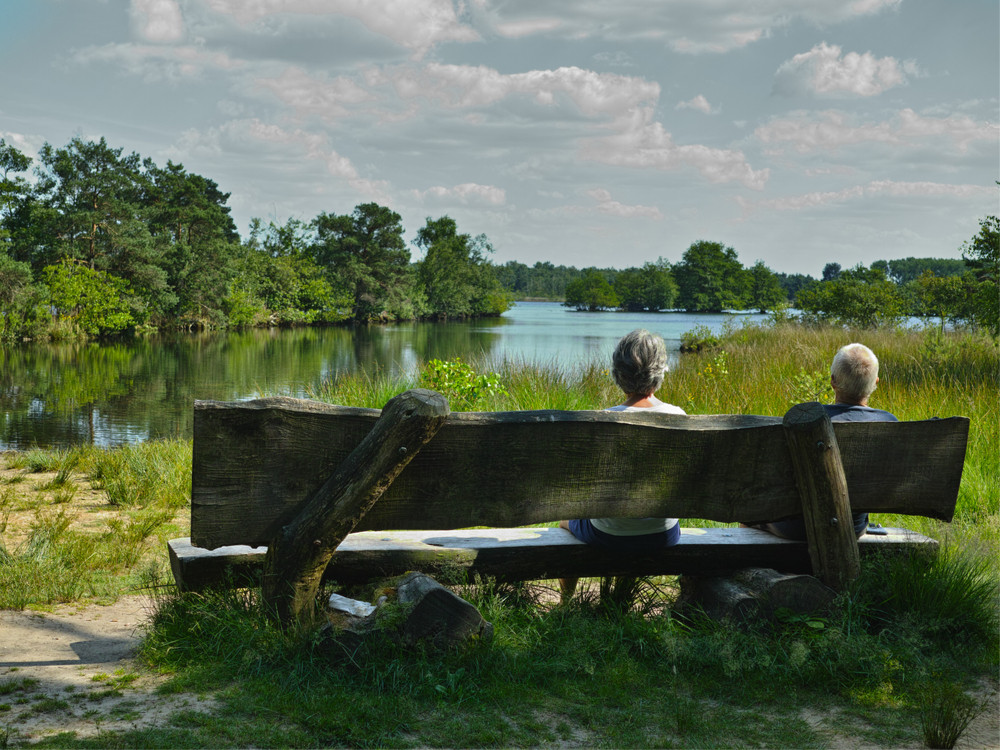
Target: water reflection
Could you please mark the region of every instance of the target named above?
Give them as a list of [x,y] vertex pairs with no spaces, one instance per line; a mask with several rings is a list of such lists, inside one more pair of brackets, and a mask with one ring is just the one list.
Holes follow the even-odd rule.
[[521,303],[500,319],[452,323],[409,323],[390,326],[245,331],[222,334],[182,334],[122,343],[61,344],[0,349],[0,449],[67,446],[84,443],[111,445],[165,437],[190,437],[195,399],[240,400],[271,393],[302,397],[336,373],[358,371],[396,373],[413,371],[419,363],[432,358],[507,358],[568,366],[593,358],[606,359],[620,335],[638,326],[659,332],[675,350],[681,334],[699,324],[719,329],[727,316],[574,313],[553,303]]

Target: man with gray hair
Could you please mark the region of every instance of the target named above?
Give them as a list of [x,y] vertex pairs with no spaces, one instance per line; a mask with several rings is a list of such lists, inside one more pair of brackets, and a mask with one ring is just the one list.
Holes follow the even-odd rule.
[[[824,407],[832,422],[898,421],[894,415],[886,411],[869,407],[868,402],[878,383],[879,362],[873,351],[861,343],[851,343],[839,349],[832,362],[830,382],[835,396],[835,403]],[[788,539],[802,540],[806,538],[804,522],[800,515],[788,519],[753,525],[758,528]],[[856,513],[852,516],[857,537],[863,535],[868,527],[868,513]]]

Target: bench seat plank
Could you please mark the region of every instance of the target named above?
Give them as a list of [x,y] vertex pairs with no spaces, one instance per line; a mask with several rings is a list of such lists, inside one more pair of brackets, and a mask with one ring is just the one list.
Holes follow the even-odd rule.
[[[368,531],[349,534],[336,551],[325,576],[341,583],[356,583],[417,570],[448,580],[448,576],[480,574],[502,580],[527,580],[618,575],[723,575],[744,567],[767,567],[787,573],[812,573],[806,543],[784,540],[759,530],[743,528],[681,528],[681,543],[654,555],[624,556],[610,554],[580,542],[562,528],[539,528],[497,528],[460,530]],[[174,578],[182,590],[200,590],[232,580],[249,584],[258,580],[266,551],[264,546],[229,545],[212,550],[192,546],[189,537],[169,541],[169,551]],[[863,535],[858,543],[862,560],[869,555],[937,548],[937,540],[906,529],[888,529],[885,536]]]

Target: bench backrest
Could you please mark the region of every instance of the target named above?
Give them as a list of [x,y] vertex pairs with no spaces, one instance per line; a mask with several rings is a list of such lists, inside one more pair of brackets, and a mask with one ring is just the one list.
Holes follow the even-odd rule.
[[[630,517],[653,516],[709,519],[722,522],[766,520],[796,514],[801,506],[780,417],[728,415],[694,416],[597,411],[525,411],[485,413],[454,413],[360,522],[356,530],[463,528],[475,526],[520,526],[574,517]],[[380,411],[280,397],[233,403],[199,401],[195,403],[191,543],[210,549],[229,544],[265,545],[327,479],[374,425]],[[896,423],[835,423],[852,509],[952,519],[960,482],[968,430],[968,419],[958,418]]]

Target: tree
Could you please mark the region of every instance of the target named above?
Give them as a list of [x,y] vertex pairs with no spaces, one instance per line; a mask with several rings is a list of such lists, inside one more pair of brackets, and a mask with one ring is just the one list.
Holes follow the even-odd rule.
[[414,244],[426,251],[424,259],[417,264],[417,279],[425,295],[429,313],[440,318],[454,318],[499,315],[510,307],[509,295],[504,291],[488,258],[493,249],[486,236],[481,234],[474,238],[457,232],[456,222],[447,215],[434,221],[428,216],[425,226],[419,230]]
[[670,271],[669,264],[661,258],[657,263],[645,263],[642,268],[631,268],[620,271],[615,276],[613,286],[621,309],[628,311],[656,311],[671,308],[677,295],[677,288]]
[[52,305],[61,317],[68,319],[82,331],[90,335],[105,335],[120,332],[135,322],[130,312],[129,287],[124,280],[101,271],[93,270],[84,262],[77,260],[66,260],[56,265],[46,267],[43,273],[50,291]]
[[31,164],[31,159],[12,146],[7,144],[4,139],[0,138],[0,248],[4,248],[10,236],[9,223],[17,206],[30,192],[30,186],[27,180],[17,174],[27,171]]
[[734,249],[716,242],[698,241],[691,245],[684,254],[681,261],[673,267],[673,275],[678,287],[678,305],[690,312],[720,312],[726,309],[744,309],[748,287],[748,274],[738,259]]
[[188,173],[182,165],[168,161],[166,168],[151,167],[152,185],[148,194],[146,214],[151,232],[161,257],[160,263],[173,298],[160,300],[156,310],[163,324],[170,318],[187,326],[210,327],[222,324],[221,304],[229,289],[239,251],[239,238],[227,204],[230,194],[221,192],[214,181],[196,174]]
[[832,262],[825,265],[822,272],[822,282],[831,281],[836,279],[840,276],[842,268],[839,263]]
[[748,271],[749,280],[747,298],[747,303],[761,313],[765,313],[787,303],[787,296],[776,274],[761,261],[757,261]]
[[320,267],[324,269],[333,288],[343,288],[352,300],[351,317],[357,322],[379,319],[387,309],[392,288],[407,282],[408,276],[409,253],[404,242],[400,215],[390,209],[374,203],[359,204],[351,215],[320,214],[311,224],[315,237],[309,251]]
[[787,274],[778,272],[776,276],[784,291],[788,302],[794,306],[798,307],[797,297],[799,292],[810,284],[816,281],[813,277],[803,274]]
[[619,306],[619,300],[613,288],[604,275],[596,267],[583,270],[582,276],[567,284],[564,306],[574,307],[579,311],[599,311]]
[[49,293],[44,286],[33,283],[33,275],[29,264],[12,259],[4,251],[0,249],[0,342],[10,342],[35,338],[41,334],[49,321],[50,316],[46,303]]
[[977,282],[972,302],[974,323],[987,329],[995,336],[1000,335],[1000,218],[990,215],[981,220],[979,233],[963,245],[963,257],[973,274]]
[[838,321],[842,324],[871,329],[898,324],[906,314],[907,306],[906,301],[898,286],[887,279],[882,269],[867,269],[861,264],[849,270],[842,272],[835,279],[818,282],[800,291],[798,298],[801,309],[822,319]]
[[942,331],[947,320],[953,323],[968,318],[970,309],[966,285],[974,280],[969,273],[967,277],[959,276],[936,276],[931,270],[925,270],[923,274],[908,284],[917,304],[916,313],[920,315],[939,317]]
[[967,265],[962,259],[950,258],[922,258],[906,257],[908,258],[887,261],[883,260],[876,261],[871,264],[871,268],[877,268],[883,270],[889,279],[895,283],[903,285],[915,280],[928,270],[936,277],[955,276],[961,276],[967,269]]

